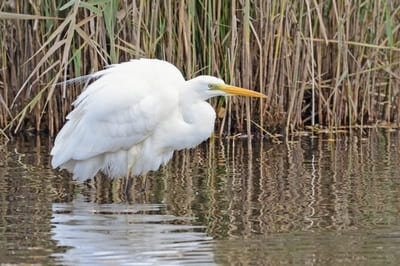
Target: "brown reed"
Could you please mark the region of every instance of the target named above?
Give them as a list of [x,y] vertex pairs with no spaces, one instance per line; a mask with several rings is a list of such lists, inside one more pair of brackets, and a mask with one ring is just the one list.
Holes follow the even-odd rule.
[[77,0],[63,1],[50,0],[40,1],[24,1],[9,0],[0,2],[0,125],[3,134],[24,130],[47,131],[53,136],[62,125],[73,101],[83,88],[75,86],[54,86],[57,82],[96,71],[108,64],[141,57],[161,58],[174,63],[189,78],[202,73],[220,76],[228,82],[263,92],[269,97],[262,101],[251,99],[233,98],[226,102],[222,99],[211,102],[216,106],[224,107],[218,126],[220,134],[232,135],[238,132],[284,132],[291,133],[299,130],[328,128],[333,132],[340,127],[386,126],[397,127],[400,120],[399,67],[400,8],[395,1],[337,0],[318,1],[314,0],[298,1],[274,0],[212,1],[208,0],[186,1],[158,0],[149,1],[103,0],[81,1]]

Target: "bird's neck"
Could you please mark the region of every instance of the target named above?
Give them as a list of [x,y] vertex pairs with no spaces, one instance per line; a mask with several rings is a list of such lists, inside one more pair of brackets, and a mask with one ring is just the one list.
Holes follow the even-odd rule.
[[193,147],[199,144],[210,137],[214,129],[214,125],[216,116],[215,112],[211,105],[204,101],[196,101],[196,102],[182,106],[182,110],[184,125],[181,129],[179,142],[181,146],[179,149]]

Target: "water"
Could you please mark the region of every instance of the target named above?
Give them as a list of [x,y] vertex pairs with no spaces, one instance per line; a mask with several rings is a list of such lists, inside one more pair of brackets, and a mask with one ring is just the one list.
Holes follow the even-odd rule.
[[[94,205],[90,203],[85,203],[81,198],[69,204],[54,204],[53,209],[54,216],[51,222],[55,225],[52,230],[54,239],[59,243],[57,244],[63,246],[68,250],[55,254],[57,261],[73,265],[78,264],[85,264],[92,265],[121,263],[130,264],[145,264],[164,265],[177,261],[184,264],[193,263],[212,264],[214,260],[212,251],[211,238],[201,231],[203,227],[191,225],[192,218],[179,217],[172,215],[162,214],[163,205],[151,204],[110,204]],[[67,247],[75,247],[70,249]]]
[[146,192],[142,192],[144,185],[143,178],[109,180],[103,177],[81,184],[72,181],[69,174],[50,169],[48,155],[52,140],[44,136],[19,137],[0,148],[0,263],[24,264],[77,265],[115,264],[124,265],[277,265],[281,264],[320,265],[397,265],[400,261],[400,135],[396,132],[371,130],[364,136],[341,136],[337,142],[329,142],[325,136],[314,138],[305,136],[288,143],[272,144],[267,141],[254,141],[250,144],[244,139],[208,142],[195,149],[177,153],[168,166],[147,176]]

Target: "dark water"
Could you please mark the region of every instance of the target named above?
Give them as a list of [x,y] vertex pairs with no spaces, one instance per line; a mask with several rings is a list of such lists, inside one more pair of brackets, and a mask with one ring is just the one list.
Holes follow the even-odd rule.
[[275,144],[265,141],[229,140],[208,142],[195,149],[177,153],[168,166],[147,177],[146,193],[142,192],[144,185],[143,178],[109,180],[103,177],[81,184],[74,183],[67,173],[50,170],[48,154],[52,141],[44,136],[20,137],[0,147],[0,263],[25,264],[23,263],[74,265],[116,264],[123,265],[174,265],[178,264],[221,265],[270,265],[289,264],[312,265],[398,265],[400,261],[400,136],[399,132],[371,131],[365,136],[342,136],[335,142],[330,142],[323,136],[317,138],[303,137],[289,143]]

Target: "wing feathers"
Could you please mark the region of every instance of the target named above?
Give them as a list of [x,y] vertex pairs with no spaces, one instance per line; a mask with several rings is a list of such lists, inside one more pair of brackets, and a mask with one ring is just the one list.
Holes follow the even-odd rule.
[[[66,168],[71,168],[74,173],[79,172],[88,178],[95,174],[99,169],[104,168],[103,155],[129,149],[133,146],[147,139],[162,121],[167,120],[168,116],[179,103],[179,94],[178,90],[184,80],[180,72],[174,67],[166,62],[155,60],[136,60],[120,64],[94,74],[93,77],[100,77],[83,91],[73,104],[75,108],[67,117],[67,122],[57,136],[55,141],[55,145],[51,152],[53,156],[52,165],[55,168],[59,166]],[[171,87],[171,83],[163,84],[156,77],[166,75],[175,83],[175,87]],[[154,63],[149,62],[159,62],[158,67],[154,67]]]

